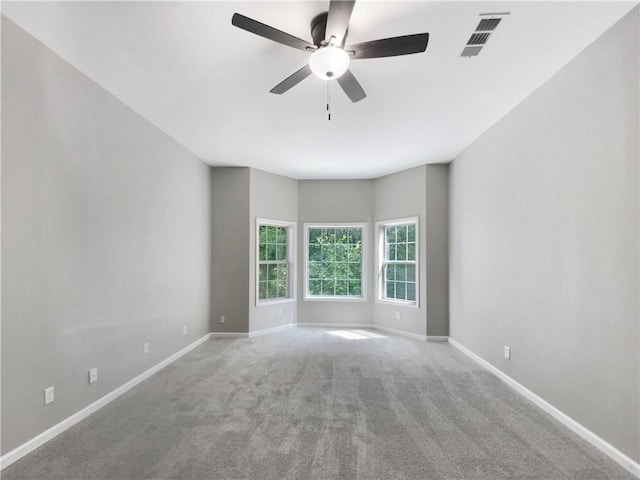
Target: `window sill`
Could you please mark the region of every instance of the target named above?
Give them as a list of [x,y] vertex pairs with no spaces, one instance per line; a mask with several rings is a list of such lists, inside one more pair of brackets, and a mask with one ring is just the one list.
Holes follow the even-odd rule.
[[409,301],[390,299],[382,298],[378,298],[375,302],[388,305],[418,309],[420,308],[418,301]]
[[296,298],[280,298],[278,299],[270,299],[258,300],[256,303],[256,307],[261,307],[275,305],[279,304],[294,303],[296,302]]
[[303,301],[318,302],[349,302],[362,303],[367,302],[366,297],[332,297],[310,296],[305,296]]

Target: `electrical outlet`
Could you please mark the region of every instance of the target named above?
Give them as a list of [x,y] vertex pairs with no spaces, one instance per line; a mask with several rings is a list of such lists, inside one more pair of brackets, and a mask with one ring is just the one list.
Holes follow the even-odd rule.
[[182,330],[182,334],[185,335],[187,335],[187,327],[188,326],[184,325]]
[[143,344],[143,353],[149,353],[149,343],[147,342]]
[[400,320],[401,318],[401,313],[398,311],[396,311],[395,314],[395,318],[396,320]]
[[220,317],[220,323],[225,323],[225,317],[226,316],[222,315]]
[[54,387],[52,386],[47,388],[44,391],[44,400],[45,404],[47,404],[52,403],[55,399],[54,391]]
[[89,370],[89,384],[94,383],[98,380],[98,374],[97,367],[94,367]]
[[510,359],[510,347],[506,346],[504,348],[504,355],[505,359]]

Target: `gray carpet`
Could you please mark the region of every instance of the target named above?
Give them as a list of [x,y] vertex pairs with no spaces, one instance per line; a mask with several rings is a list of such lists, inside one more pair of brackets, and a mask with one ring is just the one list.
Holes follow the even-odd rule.
[[300,328],[251,339],[211,340],[68,431],[2,472],[2,479],[376,479],[634,479],[626,471],[446,343],[426,343],[369,330],[356,339],[343,338],[326,329]]

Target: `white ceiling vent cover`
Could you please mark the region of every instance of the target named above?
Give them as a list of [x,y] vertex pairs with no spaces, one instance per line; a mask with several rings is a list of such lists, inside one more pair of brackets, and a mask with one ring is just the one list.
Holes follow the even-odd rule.
[[509,12],[505,12],[501,13],[490,13],[480,14],[481,17],[485,16],[489,16],[492,18],[485,18],[481,19],[476,28],[469,38],[460,56],[469,58],[478,55],[502,20],[502,16],[509,15]]

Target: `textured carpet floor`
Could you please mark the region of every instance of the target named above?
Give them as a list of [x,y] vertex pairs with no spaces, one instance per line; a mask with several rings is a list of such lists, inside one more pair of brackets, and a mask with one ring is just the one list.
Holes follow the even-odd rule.
[[229,339],[209,341],[68,431],[2,472],[2,479],[326,479],[633,479],[626,471],[446,343],[425,343],[373,331],[300,328],[251,339]]

